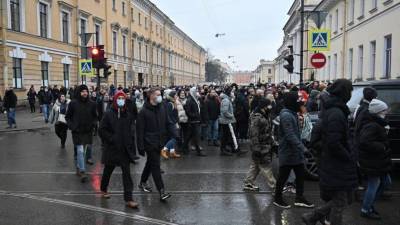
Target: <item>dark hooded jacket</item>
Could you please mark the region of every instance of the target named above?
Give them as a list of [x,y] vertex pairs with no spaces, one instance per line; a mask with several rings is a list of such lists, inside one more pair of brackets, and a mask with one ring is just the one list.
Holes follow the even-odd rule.
[[86,85],[81,85],[76,92],[76,97],[69,105],[66,115],[66,119],[68,126],[72,133],[73,141],[74,145],[81,145],[92,144],[93,130],[94,126],[97,121],[97,114],[96,107],[95,103],[90,100],[89,96],[84,100],[80,95],[81,91],[85,90],[89,91]]
[[17,102],[17,97],[13,90],[9,90],[5,92],[4,100],[4,104],[3,107],[7,110],[9,110],[11,108],[16,108]]
[[177,138],[177,134],[176,132],[175,125],[169,118],[164,104],[159,104],[155,106],[146,101],[142,109],[138,115],[136,127],[137,137],[137,145],[139,153],[143,156],[145,151],[160,151],[165,144],[168,137]]
[[299,108],[299,103],[297,102],[298,96],[297,92],[291,92],[285,94],[284,99],[284,109],[280,113],[279,138],[279,150],[278,154],[280,166],[291,165],[298,165],[304,163],[304,152],[306,149],[300,138],[300,134],[299,121],[297,115]]
[[377,176],[381,176],[386,174],[390,172],[392,164],[391,165],[390,149],[389,140],[385,128],[388,124],[384,119],[380,118],[376,115],[368,114],[363,117],[363,121],[361,121],[361,126],[362,128],[360,132],[359,156],[359,160],[361,171],[366,175]]
[[339,79],[328,90],[330,95],[324,106],[325,109],[322,115],[322,141],[323,145],[320,160],[319,173],[321,190],[332,191],[351,191],[357,184],[357,170],[355,156],[350,144],[349,135],[348,117],[350,113],[346,104],[351,97],[352,85],[350,81],[342,79]]
[[[116,107],[116,102],[117,98],[114,98],[114,103],[112,108],[105,113],[103,118],[100,124],[99,130],[99,134],[102,139],[104,144],[104,148],[102,154],[102,162],[106,165],[110,165],[119,166],[128,164],[133,161],[135,153],[134,148],[134,119],[132,113],[128,109],[127,105],[124,107],[119,109],[121,113],[118,113],[118,107]],[[117,93],[117,95],[121,93]]]

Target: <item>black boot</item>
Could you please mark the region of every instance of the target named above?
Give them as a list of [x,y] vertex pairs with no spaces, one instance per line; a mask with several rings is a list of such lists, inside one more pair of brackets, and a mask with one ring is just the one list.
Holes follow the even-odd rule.
[[171,197],[171,194],[167,193],[166,194],[164,189],[161,189],[160,192],[160,200],[161,202],[165,202],[167,199]]

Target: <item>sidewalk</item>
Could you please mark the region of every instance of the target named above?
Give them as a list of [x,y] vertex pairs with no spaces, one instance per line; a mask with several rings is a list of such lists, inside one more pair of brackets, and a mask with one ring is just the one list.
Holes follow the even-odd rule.
[[8,125],[7,120],[7,115],[5,114],[0,114],[0,133],[10,132],[23,131],[29,131],[45,129],[50,129],[52,125],[44,123],[43,114],[39,113],[39,109],[37,109],[37,112],[32,114],[29,108],[17,108],[16,115],[17,128],[7,129]]

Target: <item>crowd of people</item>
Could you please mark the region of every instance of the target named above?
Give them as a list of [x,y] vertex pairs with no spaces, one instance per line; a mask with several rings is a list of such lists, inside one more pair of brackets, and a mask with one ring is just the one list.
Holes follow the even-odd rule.
[[[302,216],[302,220],[308,225],[313,225],[320,221],[324,224],[341,225],[343,211],[352,201],[352,192],[359,187],[366,178],[367,184],[360,216],[372,219],[380,219],[380,215],[374,207],[374,202],[390,184],[391,163],[388,136],[388,124],[385,118],[389,107],[378,99],[376,90],[370,87],[364,88],[364,98],[352,116],[346,104],[350,99],[352,92],[352,82],[340,78],[333,83],[314,82],[308,85],[274,84],[239,86],[235,84],[220,86],[185,86],[165,88],[155,87],[116,87],[88,88],[85,84],[70,89],[54,87],[42,87],[37,94],[32,86],[27,94],[31,112],[35,113],[35,102],[38,98],[45,122],[55,123],[55,131],[64,149],[68,131],[71,130],[76,162],[77,174],[82,182],[87,182],[86,165],[92,164],[93,136],[99,134],[102,144],[102,161],[104,168],[100,189],[104,198],[110,197],[107,189],[112,172],[117,166],[122,168],[124,193],[124,199],[128,207],[137,208],[138,204],[132,198],[133,183],[130,172],[130,165],[140,159],[137,154],[148,157],[139,184],[140,191],[153,192],[152,187],[147,182],[151,174],[162,202],[172,196],[165,191],[160,164],[162,159],[178,159],[187,155],[192,151],[199,157],[206,157],[205,146],[219,147],[222,157],[245,156],[249,148],[251,155],[251,161],[248,172],[244,180],[243,189],[247,191],[258,191],[259,187],[255,183],[257,176],[261,173],[273,192],[275,206],[287,209],[291,207],[285,200],[282,193],[288,190],[296,194],[294,205],[299,207],[314,208],[314,204],[308,201],[304,195],[305,163],[305,152],[312,151],[317,159],[321,198],[325,204]],[[4,99],[4,106],[9,114],[9,126],[16,126],[15,114],[16,97],[11,87],[6,93]],[[276,177],[273,172],[272,163],[275,154],[279,160],[279,172]],[[318,112],[318,120],[315,124],[311,120],[309,112]]]

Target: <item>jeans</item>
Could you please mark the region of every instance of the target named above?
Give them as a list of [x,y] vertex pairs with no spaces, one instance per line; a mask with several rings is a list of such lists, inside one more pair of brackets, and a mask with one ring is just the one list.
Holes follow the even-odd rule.
[[259,173],[261,173],[267,180],[267,182],[269,186],[271,189],[275,188],[276,182],[275,178],[272,171],[272,165],[270,164],[260,164],[260,163],[253,160],[252,159],[250,166],[250,168],[245,179],[244,183],[247,184],[254,184],[255,181]]
[[85,172],[85,168],[86,160],[85,161],[86,156],[86,152],[87,146],[82,145],[78,145],[76,146],[77,154],[77,168],[78,168],[80,172]]
[[304,178],[305,174],[304,169],[304,164],[300,164],[298,165],[292,165],[280,166],[279,171],[279,175],[277,181],[275,193],[275,198],[277,199],[282,198],[282,195],[283,187],[287,180],[291,172],[293,169],[296,176],[296,197],[302,197],[304,192]]
[[[124,195],[124,200],[127,202],[132,200],[133,183],[130,172],[130,168],[129,164],[122,164],[121,166],[123,183]],[[107,192],[108,187],[110,179],[111,176],[116,166],[112,165],[105,165],[103,172],[103,175],[101,181],[101,191],[103,192]]]
[[150,175],[152,175],[154,182],[156,185],[158,191],[162,190],[164,189],[164,185],[161,174],[160,163],[160,150],[156,149],[149,149],[147,152],[146,150],[147,160],[141,176],[141,183],[146,183]]
[[15,108],[9,108],[7,111],[7,113],[8,123],[10,127],[14,124],[16,125],[16,121],[15,116],[16,118]]
[[49,115],[50,113],[50,109],[48,108],[50,108],[48,104],[43,104],[42,107],[42,111],[44,118],[45,121],[48,122]]
[[[85,153],[86,160],[91,159],[92,159],[92,145],[87,145],[86,148],[86,155]],[[74,159],[77,160],[77,146],[74,146]]]
[[386,187],[388,187],[391,183],[391,178],[389,174],[382,176],[368,176],[368,184],[367,189],[364,196],[363,203],[361,211],[366,213],[370,212],[373,208],[373,205],[377,197],[382,194]]
[[166,143],[165,148],[167,148],[169,150],[175,149],[176,141],[177,140],[173,138],[171,139]]
[[232,124],[220,124],[222,132],[221,143],[221,148],[220,146],[221,151],[227,151],[226,147],[229,146],[231,147],[231,151],[234,152],[238,151],[239,147],[237,143],[237,140],[235,135],[234,128]]
[[208,140],[211,141],[217,141],[218,139],[218,131],[219,125],[218,120],[210,120],[208,126]]

